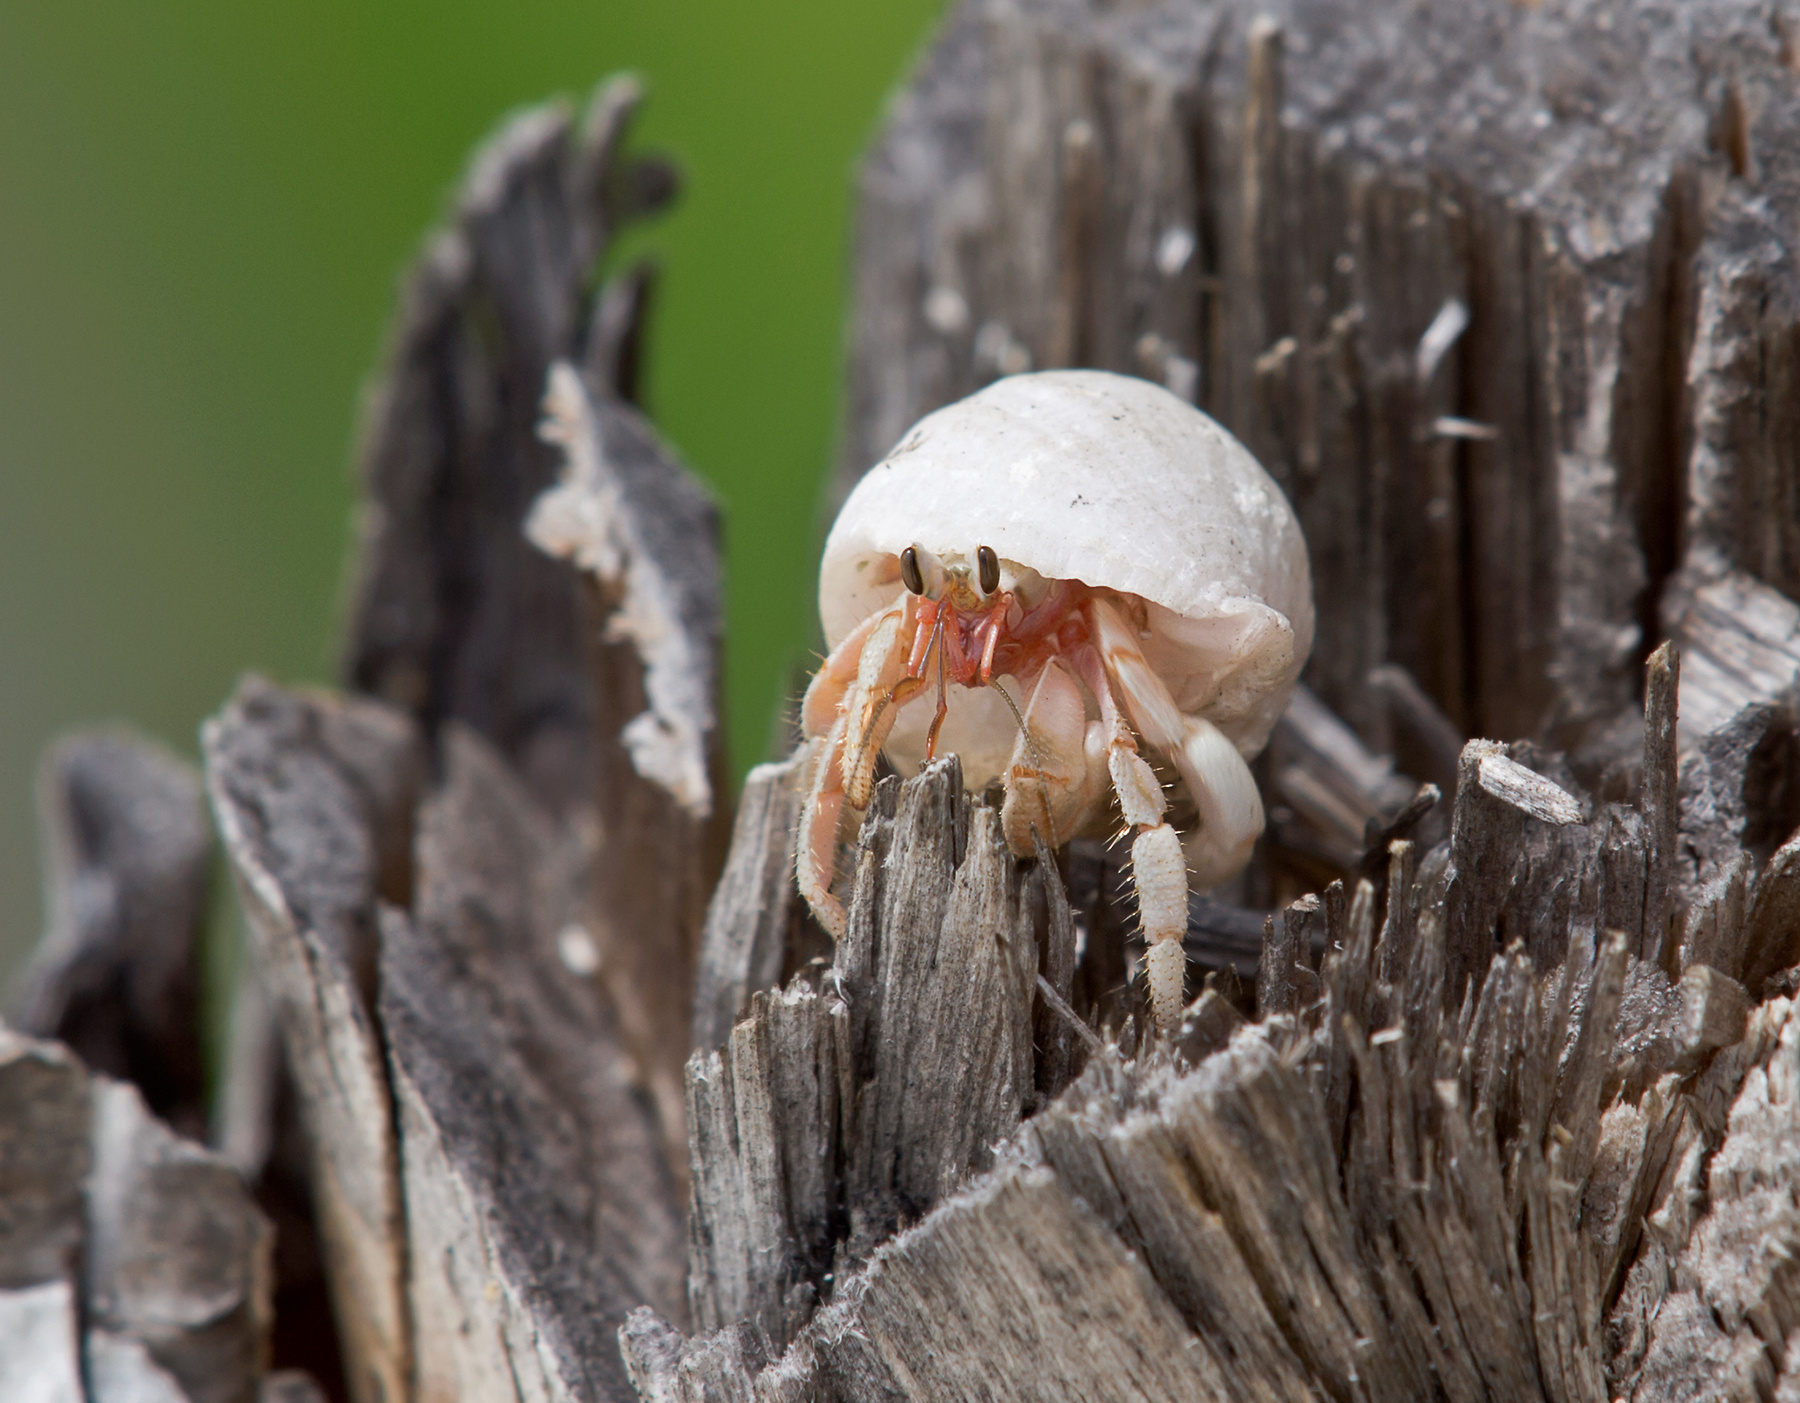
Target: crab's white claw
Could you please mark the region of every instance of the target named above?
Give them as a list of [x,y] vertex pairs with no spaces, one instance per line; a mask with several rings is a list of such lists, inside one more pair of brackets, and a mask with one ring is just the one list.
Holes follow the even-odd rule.
[[1125,823],[1136,828],[1152,827],[1161,823],[1166,806],[1166,798],[1153,770],[1137,751],[1122,726],[1110,745],[1108,759],[1109,772]]
[[1106,741],[1101,725],[1085,720],[1083,696],[1074,678],[1060,660],[1052,659],[1040,674],[1024,713],[1024,733],[1017,738],[1008,766],[1001,826],[1011,851],[1024,857],[1034,852],[1033,827],[1050,847],[1058,846],[1072,837],[1086,815],[1100,804],[1107,779]]
[[1187,858],[1197,888],[1206,889],[1228,879],[1244,868],[1266,823],[1261,798],[1248,765],[1234,744],[1211,722],[1199,716],[1185,718],[1186,740],[1174,756],[1199,810],[1199,825],[1187,844]]
[[1131,720],[1145,741],[1158,751],[1169,752],[1182,745],[1184,717],[1171,694],[1141,650],[1136,633],[1108,600],[1097,596],[1089,602],[1089,616],[1095,626],[1095,640],[1108,675]]
[[1165,824],[1139,832],[1132,845],[1132,874],[1146,946],[1147,972],[1152,1009],[1158,1029],[1165,1034],[1173,1030],[1182,1010],[1185,960],[1182,943],[1187,924],[1188,877],[1181,844],[1173,828]]

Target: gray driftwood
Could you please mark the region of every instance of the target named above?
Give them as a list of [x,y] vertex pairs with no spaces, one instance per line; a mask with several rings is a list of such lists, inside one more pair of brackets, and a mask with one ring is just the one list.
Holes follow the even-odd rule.
[[367,510],[347,668],[353,684],[386,700],[293,694],[250,679],[204,734],[212,804],[253,933],[254,978],[240,996],[239,1067],[222,1137],[251,1166],[280,1138],[281,1060],[291,1080],[349,1388],[357,1400],[629,1397],[615,1331],[640,1302],[682,1317],[685,1154],[680,1067],[686,1056],[695,944],[727,822],[715,710],[718,628],[716,525],[712,506],[627,401],[643,280],[635,275],[590,297],[589,275],[617,224],[668,196],[666,168],[618,156],[637,88],[625,80],[602,89],[580,124],[561,106],[517,116],[476,156],[449,228],[433,238],[410,286],[366,438]]
[[824,1293],[900,1223],[915,1218],[990,1160],[992,1150],[1029,1111],[1060,1090],[1070,1073],[1072,1032],[1039,994],[1040,974],[1063,1001],[1071,995],[1075,930],[1049,856],[1022,876],[1000,838],[997,811],[963,795],[960,768],[952,758],[910,782],[883,781],[854,856],[855,878],[846,937],[830,967],[816,966],[780,991],[756,994],[721,1050],[697,1050],[687,1072],[689,1131],[694,1179],[689,1221],[691,1310],[698,1327],[712,1330],[748,1320],[779,1346],[794,1337]]
[[[1049,922],[1031,942],[1012,921],[1006,858],[981,875],[984,808],[945,807],[946,768],[884,791],[858,847],[853,926],[836,963],[755,998],[722,1052],[697,1054],[688,1072],[694,1163],[690,1274],[696,1337],[639,1311],[621,1337],[641,1397],[653,1399],[1246,1398],[1642,1399],[1767,1396],[1790,1358],[1783,1262],[1800,1238],[1784,1207],[1794,1176],[1787,1085],[1797,1039],[1786,995],[1762,1001],[1717,966],[1685,958],[1673,915],[1699,895],[1678,876],[1673,654],[1652,660],[1639,803],[1596,803],[1556,758],[1528,745],[1468,744],[1450,841],[1420,864],[1409,841],[1392,841],[1384,881],[1334,887],[1269,923],[1254,1025],[1211,988],[1194,1001],[1176,1049],[1140,1053],[1064,1021],[1066,1055],[1037,1028],[1036,1097],[1025,1091],[1015,1034],[1034,1014],[1014,961],[1047,964]],[[1751,921],[1712,933],[1720,966],[1769,960]],[[1788,900],[1786,848],[1754,876],[1743,909]],[[1042,1082],[1054,1054],[1086,1066],[1060,1099]],[[867,948],[902,956],[873,987],[858,975]],[[923,1119],[910,1110],[925,1087],[952,1087]],[[1058,910],[1060,887],[1042,861],[1031,873]],[[1037,999],[1038,1018],[1071,1001],[1068,990]],[[1007,1145],[989,1144],[1034,1107]],[[955,960],[973,936],[981,963]]]
[[[413,723],[380,703],[292,695],[252,681],[206,732],[208,771],[220,826],[252,925],[259,972],[278,1015],[310,1150],[310,1174],[351,1387],[358,1398],[623,1396],[623,1376],[607,1341],[626,1311],[646,1298],[680,1309],[680,1213],[654,1113],[634,1087],[633,1067],[604,994],[592,980],[596,947],[579,920],[586,903],[584,835],[563,829],[484,740],[454,724],[441,735],[441,779],[429,780]],[[378,854],[398,852],[405,865],[384,880]]]
[[[245,682],[205,733],[208,793],[253,937],[220,1142],[250,1172],[299,1159],[332,1292],[348,1387],[359,1403],[464,1400],[1413,1399],[1585,1402],[1800,1398],[1794,1090],[1800,1082],[1800,490],[1795,451],[1800,20],[1741,0],[1646,6],[961,0],[893,112],[863,175],[844,490],[920,413],[1025,366],[1096,365],[1150,375],[1217,414],[1267,462],[1299,507],[1320,589],[1320,641],[1302,693],[1260,766],[1272,833],[1244,881],[1191,903],[1192,1003],[1171,1046],[1145,1040],[1128,888],[1104,843],[1014,861],[953,760],[883,785],[842,866],[852,888],[848,936],[832,949],[790,886],[797,803],[791,765],[753,773],[725,860],[714,513],[630,403],[647,276],[589,281],[618,223],[668,198],[668,168],[619,153],[635,87],[514,118],[482,152],[411,278],[369,418],[344,698]],[[0,1329],[0,1394],[22,1366],[47,1398],[308,1397],[309,1382],[260,1372],[267,1231],[236,1179],[56,1046],[8,1036],[0,1050]],[[63,867],[93,889],[137,890],[84,826]],[[129,830],[130,808],[106,787],[96,834]],[[179,1265],[187,1228],[226,1256]],[[198,1185],[165,1211],[163,1177]]]

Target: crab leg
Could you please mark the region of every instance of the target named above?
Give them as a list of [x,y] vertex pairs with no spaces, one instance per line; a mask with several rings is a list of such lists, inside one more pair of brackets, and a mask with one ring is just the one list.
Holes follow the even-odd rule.
[[1107,767],[1126,824],[1137,831],[1132,844],[1131,871],[1146,948],[1146,972],[1154,1018],[1159,1032],[1172,1033],[1182,1010],[1186,956],[1181,943],[1187,929],[1187,871],[1178,836],[1163,819],[1167,803],[1159,781],[1137,748],[1136,740],[1115,699],[1116,684],[1106,655],[1105,640],[1096,629],[1100,649],[1086,649],[1079,657],[1083,679],[1097,700],[1107,741]]
[[1181,748],[1170,753],[1195,799],[1199,812],[1199,826],[1186,845],[1187,859],[1199,888],[1211,887],[1242,870],[1266,824],[1261,797],[1248,765],[1232,741],[1204,717],[1184,717],[1185,734]]
[[807,687],[801,706],[801,726],[803,735],[809,738],[822,737],[830,731],[842,709],[845,693],[857,677],[863,647],[870,634],[885,616],[884,612],[872,614],[841,640],[825,659]]
[[[1159,837],[1154,852],[1148,852],[1157,881],[1179,861],[1183,879],[1183,923],[1185,928],[1185,881],[1190,865],[1194,880],[1201,888],[1213,885],[1241,869],[1265,824],[1261,799],[1249,767],[1233,743],[1206,718],[1183,715],[1164,683],[1146,661],[1125,621],[1108,601],[1097,597],[1090,602],[1090,615],[1108,679],[1115,684],[1145,739],[1169,756],[1182,775],[1198,809],[1199,823],[1183,854]],[[1164,972],[1158,970],[1159,950],[1151,947],[1150,982],[1159,1024],[1170,1027],[1179,1012],[1180,980],[1184,962],[1171,953],[1160,956]],[[1141,894],[1148,874],[1134,842],[1134,867]],[[1146,938],[1151,938],[1147,915]]]
[[[795,870],[800,891],[833,938],[842,938],[846,921],[843,905],[830,891],[836,868],[838,832],[846,803],[852,809],[864,809],[870,800],[875,762],[910,687],[916,691],[917,682],[905,676],[907,652],[916,617],[910,594],[896,607],[875,616],[843,640],[826,661],[803,703],[802,716],[811,739],[800,779],[806,795],[796,847]],[[836,716],[822,737],[813,728],[828,715],[834,691]]]

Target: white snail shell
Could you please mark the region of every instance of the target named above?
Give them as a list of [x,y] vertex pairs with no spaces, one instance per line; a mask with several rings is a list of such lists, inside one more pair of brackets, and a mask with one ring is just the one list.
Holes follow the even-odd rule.
[[[820,610],[828,647],[901,594],[898,554],[910,545],[972,560],[978,545],[992,546],[1007,567],[1022,566],[1048,579],[1071,579],[1138,597],[1147,605],[1143,652],[1184,713],[1210,719],[1248,758],[1260,751],[1292,690],[1312,644],[1314,617],[1307,551],[1297,520],[1282,491],[1241,443],[1208,416],[1153,382],[1101,371],[1052,371],[1008,377],[923,419],[853,490],[827,539],[820,575]],[[978,787],[1004,770],[1017,728],[1004,702],[989,688],[952,687],[940,748],[961,754],[968,783]],[[921,698],[904,708],[886,750],[903,767],[923,759],[925,728],[935,707]]]

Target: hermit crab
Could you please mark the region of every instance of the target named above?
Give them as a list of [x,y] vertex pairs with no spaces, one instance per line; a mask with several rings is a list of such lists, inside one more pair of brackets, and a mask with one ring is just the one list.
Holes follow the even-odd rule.
[[[1209,888],[1241,870],[1265,821],[1247,759],[1258,754],[1287,701],[1311,645],[1314,612],[1305,542],[1283,493],[1237,439],[1185,401],[1149,381],[1089,370],[1010,376],[921,420],[851,493],[828,536],[820,573],[820,610],[829,651],[802,702],[804,800],[795,862],[799,889],[834,938],[845,931],[845,908],[833,890],[841,828],[870,802],[878,753],[905,770],[943,750],[957,751],[972,789],[1003,782],[1002,831],[1016,855],[1032,853],[1034,828],[1050,846],[1126,823],[1153,1011],[1159,1028],[1171,1028],[1182,1008],[1188,885]],[[1189,792],[1199,819],[1184,845],[1165,819],[1166,795],[1139,743],[1166,759]]]

